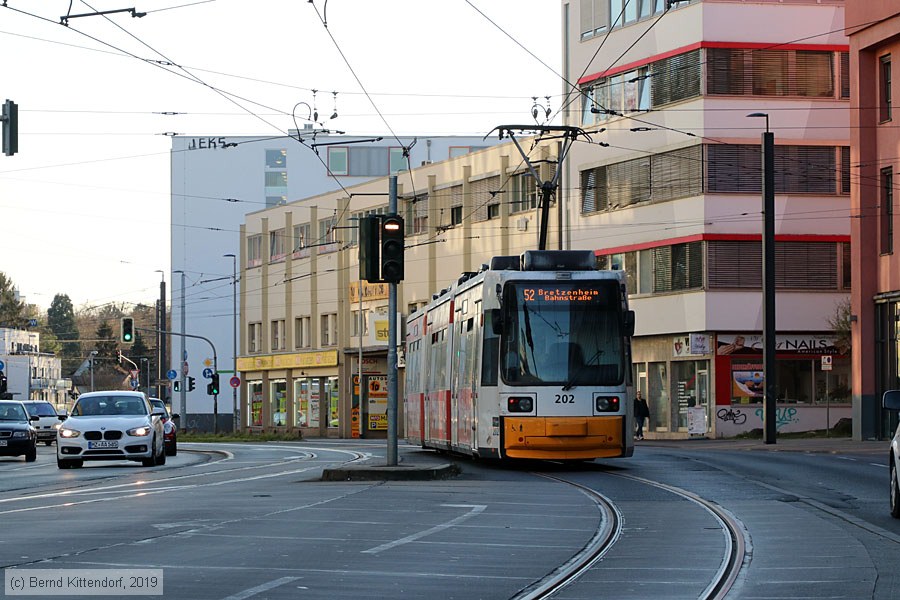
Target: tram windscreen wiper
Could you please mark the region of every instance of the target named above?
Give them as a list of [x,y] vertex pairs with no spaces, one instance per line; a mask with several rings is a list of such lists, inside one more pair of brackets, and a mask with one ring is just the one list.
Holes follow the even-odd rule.
[[602,349],[598,349],[594,355],[589,359],[580,365],[571,376],[566,384],[562,388],[563,391],[568,391],[574,387],[579,375],[589,366],[597,366],[596,362],[604,352]]

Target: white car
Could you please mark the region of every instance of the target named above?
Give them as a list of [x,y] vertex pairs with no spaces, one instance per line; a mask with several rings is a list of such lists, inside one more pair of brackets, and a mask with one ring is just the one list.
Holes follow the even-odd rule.
[[59,426],[57,437],[57,465],[61,469],[82,467],[84,461],[128,460],[141,462],[145,466],[164,465],[166,460],[162,417],[165,411],[153,408],[144,393],[128,391],[105,391],[81,394],[75,403],[68,418]]
[[[897,473],[900,468],[900,426],[899,424],[892,439],[889,457],[890,479],[890,511],[892,516],[896,518],[900,518],[900,474]],[[884,393],[883,398],[883,408],[890,410],[900,410],[900,390],[891,390]]]

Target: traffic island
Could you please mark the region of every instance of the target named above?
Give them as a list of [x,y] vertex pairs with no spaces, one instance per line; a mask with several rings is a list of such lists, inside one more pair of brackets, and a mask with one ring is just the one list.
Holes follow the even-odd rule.
[[433,465],[410,463],[389,466],[383,462],[372,462],[364,464],[351,464],[334,468],[327,468],[323,470],[321,481],[403,481],[436,480],[448,479],[456,476],[461,472],[458,465],[451,463],[445,463]]

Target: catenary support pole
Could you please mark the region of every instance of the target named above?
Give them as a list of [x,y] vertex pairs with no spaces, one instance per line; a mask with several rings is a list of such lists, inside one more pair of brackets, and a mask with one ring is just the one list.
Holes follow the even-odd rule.
[[[397,283],[389,283],[388,327],[389,325],[388,339],[387,366],[388,380],[388,395],[387,418],[388,422],[387,443],[387,466],[394,466],[398,465],[398,422],[398,380],[397,357]],[[397,175],[392,175],[389,179],[389,214],[397,214],[398,200]]]

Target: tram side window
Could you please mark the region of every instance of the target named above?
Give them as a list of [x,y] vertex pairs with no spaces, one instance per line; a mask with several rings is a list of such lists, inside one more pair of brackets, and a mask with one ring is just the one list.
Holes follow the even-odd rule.
[[481,378],[481,385],[486,386],[497,386],[498,382],[498,370],[500,340],[499,336],[493,333],[493,329],[491,321],[494,311],[484,310],[484,337]]

